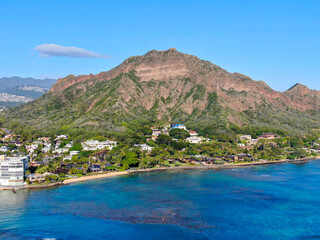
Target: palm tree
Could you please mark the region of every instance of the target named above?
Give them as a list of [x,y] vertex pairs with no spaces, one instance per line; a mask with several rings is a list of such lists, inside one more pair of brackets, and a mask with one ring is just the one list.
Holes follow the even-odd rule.
[[89,167],[87,163],[84,163],[82,167],[83,172],[86,173],[87,173],[87,172],[89,169]]

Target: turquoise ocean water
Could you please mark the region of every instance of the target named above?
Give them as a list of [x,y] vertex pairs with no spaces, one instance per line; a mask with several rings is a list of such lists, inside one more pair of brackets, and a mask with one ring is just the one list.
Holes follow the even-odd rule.
[[22,190],[14,194],[9,191],[0,191],[0,239],[127,239],[314,239],[320,239],[320,160],[296,164],[282,164],[219,170],[166,172],[135,175],[96,180],[43,190]]

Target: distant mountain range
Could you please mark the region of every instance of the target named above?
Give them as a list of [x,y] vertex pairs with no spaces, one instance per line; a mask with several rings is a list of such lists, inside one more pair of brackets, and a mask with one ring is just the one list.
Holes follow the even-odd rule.
[[10,107],[19,105],[33,100],[39,97],[49,90],[51,87],[57,80],[53,79],[43,79],[43,80],[31,78],[9,77],[11,78],[3,77],[5,78],[0,78],[0,109],[3,109],[5,107]]
[[58,80],[47,93],[35,100],[6,112],[7,119],[20,122],[34,128],[47,130],[63,128],[83,128],[106,129],[110,131],[123,131],[123,122],[128,122],[132,120],[147,121],[172,121],[186,124],[193,129],[209,134],[219,131],[226,131],[240,126],[263,127],[291,132],[302,133],[316,128],[320,130],[320,91],[311,90],[302,84],[297,84],[285,92],[274,91],[264,81],[254,81],[249,77],[239,73],[230,73],[218,66],[194,56],[178,52],[175,48],[164,51],[153,50],[142,56],[130,57],[114,69],[95,75],[68,76]]

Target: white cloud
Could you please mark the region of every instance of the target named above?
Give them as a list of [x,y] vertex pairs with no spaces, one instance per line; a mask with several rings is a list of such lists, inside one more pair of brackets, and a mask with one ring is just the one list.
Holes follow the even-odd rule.
[[74,47],[67,47],[55,44],[42,44],[35,47],[34,50],[38,51],[40,57],[61,57],[82,58],[108,58],[109,56],[97,53],[80,48]]

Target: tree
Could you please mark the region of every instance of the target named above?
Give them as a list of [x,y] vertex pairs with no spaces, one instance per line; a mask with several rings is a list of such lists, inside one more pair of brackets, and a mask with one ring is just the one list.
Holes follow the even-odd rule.
[[177,150],[181,150],[185,148],[186,148],[187,144],[188,143],[182,142],[178,141],[180,142],[174,142],[172,143],[172,147]]
[[81,143],[74,143],[72,147],[71,146],[70,151],[82,151],[83,147],[82,147]]
[[77,174],[77,171],[78,169],[74,167],[70,169],[69,172],[71,174]]
[[36,173],[41,174],[46,173],[44,172],[48,172],[48,166],[44,165],[42,165],[38,167],[36,171]]
[[82,169],[84,173],[87,173],[89,169],[89,167],[87,163],[85,163],[84,165],[83,163]]
[[183,129],[173,129],[171,130],[170,130],[169,134],[172,138],[181,139],[186,139],[187,137],[191,137],[190,136],[189,132]]
[[161,134],[157,137],[156,142],[156,143],[160,145],[163,144],[167,145],[171,145],[172,141],[172,138],[170,136]]
[[123,166],[126,165],[128,165],[130,167],[137,167],[139,165],[139,161],[137,157],[137,154],[135,152],[131,151],[126,153],[125,152],[125,157],[122,162]]

